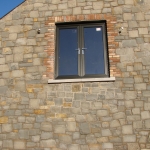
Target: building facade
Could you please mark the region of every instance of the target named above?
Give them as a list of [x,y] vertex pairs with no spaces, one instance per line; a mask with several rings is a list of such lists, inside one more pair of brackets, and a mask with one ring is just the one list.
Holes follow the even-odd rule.
[[[0,20],[0,149],[3,150],[150,150],[150,51],[150,0],[27,0]],[[65,60],[64,58],[60,64],[57,60],[64,53],[59,53],[60,40],[58,37],[61,35],[57,27],[63,24],[67,25],[72,23],[76,27],[79,23],[83,29],[87,24],[95,22],[98,23],[104,22],[105,26],[102,30],[106,38],[106,48],[101,50],[107,51],[106,56],[108,73],[105,77],[96,76],[92,76],[84,78],[74,78],[55,79],[56,74],[61,74],[59,67]],[[102,31],[98,24],[95,31]],[[95,36],[91,36],[90,41]],[[65,39],[62,33],[63,40]]]

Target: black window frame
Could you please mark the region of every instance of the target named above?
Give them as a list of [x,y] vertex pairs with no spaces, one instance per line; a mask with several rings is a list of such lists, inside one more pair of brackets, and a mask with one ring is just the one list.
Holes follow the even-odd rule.
[[[80,78],[78,79],[85,78],[101,78],[110,77],[109,60],[108,43],[107,27],[107,23],[106,20],[99,20],[97,21],[86,21],[74,22],[70,22],[56,23],[56,35],[55,52],[55,79],[75,79]],[[80,53],[80,57],[78,59],[78,76],[72,75],[67,75],[59,76],[58,68],[59,64],[58,59],[58,51],[59,45],[58,47],[59,30],[61,28],[68,28],[77,27],[79,31],[78,37],[79,44],[78,42],[78,47],[82,45],[83,47],[83,42],[84,38],[82,34],[83,34],[83,27],[88,27],[95,26],[98,25],[102,26],[103,33],[103,37],[104,55],[104,62],[105,74],[100,74],[84,75],[83,77],[85,67],[83,62],[84,60],[85,59],[81,58],[82,56]],[[82,36],[82,43],[79,39],[81,39]]]

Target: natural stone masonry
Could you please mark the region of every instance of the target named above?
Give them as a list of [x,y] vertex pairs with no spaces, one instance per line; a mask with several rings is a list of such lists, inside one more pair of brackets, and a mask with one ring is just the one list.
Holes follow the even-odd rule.
[[[0,149],[4,150],[150,150],[150,60],[150,4],[149,0],[26,0],[25,2],[0,20]],[[116,77],[115,82],[94,82],[70,83],[48,84],[48,79],[54,79],[55,57],[55,40],[56,36],[55,27],[55,23],[62,22],[91,21],[94,20],[107,20],[108,45],[110,72],[111,77]],[[40,28],[40,34],[37,33]]]

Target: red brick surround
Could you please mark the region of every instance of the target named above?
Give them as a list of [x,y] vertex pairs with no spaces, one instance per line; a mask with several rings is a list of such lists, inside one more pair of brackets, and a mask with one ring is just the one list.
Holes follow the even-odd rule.
[[107,24],[108,40],[109,55],[110,67],[110,76],[113,77],[121,76],[121,73],[119,69],[118,70],[116,64],[121,61],[119,55],[116,55],[116,49],[118,46],[118,42],[115,42],[115,36],[119,35],[118,34],[115,30],[116,19],[115,17],[111,15],[95,14],[91,14],[89,15],[83,15],[65,16],[53,17],[49,17],[45,24],[48,28],[48,32],[45,34],[45,38],[48,42],[48,44],[45,48],[46,53],[47,51],[48,57],[49,58],[44,59],[44,64],[47,68],[47,69],[43,76],[44,77],[51,79],[55,78],[54,77],[55,67],[54,68],[55,62],[55,23],[58,22],[68,22],[83,21],[102,20],[107,20]]

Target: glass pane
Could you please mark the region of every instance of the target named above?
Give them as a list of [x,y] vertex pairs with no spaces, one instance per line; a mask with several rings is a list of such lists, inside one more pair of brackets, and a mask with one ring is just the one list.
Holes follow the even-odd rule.
[[103,31],[101,26],[98,26],[94,27],[84,27],[84,48],[86,48],[84,55],[85,55],[85,73],[86,75],[98,74],[104,74],[105,72],[104,54],[104,50],[103,37]]
[[59,34],[58,51],[58,75],[78,75],[78,51],[76,49],[78,48],[77,29],[78,28],[61,28],[63,29],[59,29]]

